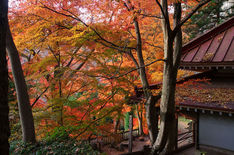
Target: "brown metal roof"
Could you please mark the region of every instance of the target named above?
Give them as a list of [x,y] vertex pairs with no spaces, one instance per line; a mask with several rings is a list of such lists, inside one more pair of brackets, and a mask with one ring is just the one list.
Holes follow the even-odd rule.
[[185,68],[188,67],[208,67],[206,66],[215,67],[229,67],[234,68],[234,17],[232,17],[232,18],[204,34],[196,38],[185,45],[183,46],[182,53],[183,53],[181,59],[181,68],[187,69]]

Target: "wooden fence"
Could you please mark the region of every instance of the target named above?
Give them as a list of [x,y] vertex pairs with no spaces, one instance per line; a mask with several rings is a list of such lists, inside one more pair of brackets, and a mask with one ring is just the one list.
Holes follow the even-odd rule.
[[[129,137],[129,131],[124,131],[126,132],[122,132],[114,134],[108,136],[104,136],[101,138],[101,142],[104,144],[110,144],[114,142],[119,143],[123,141],[128,139]],[[138,129],[134,129],[132,135],[133,133],[133,137],[138,137],[139,135],[139,131]]]
[[[125,132],[116,133],[110,134],[112,135],[104,136],[98,136],[97,138],[93,138],[88,140],[84,140],[83,142],[88,144],[89,143],[94,143],[98,144],[101,143],[103,145],[115,143],[119,143],[128,139],[129,137],[129,131],[123,131]],[[139,135],[139,131],[138,129],[134,129],[132,133],[133,135],[133,137],[138,137]]]

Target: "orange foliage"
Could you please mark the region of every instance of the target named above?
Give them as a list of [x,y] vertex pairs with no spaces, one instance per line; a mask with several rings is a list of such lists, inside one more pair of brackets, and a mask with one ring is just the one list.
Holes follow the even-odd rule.
[[[126,101],[126,97],[133,93],[133,85],[141,86],[139,77],[137,71],[132,72],[118,78],[112,78],[123,74],[130,70],[135,68],[134,63],[128,55],[115,49],[115,45],[120,46],[124,49],[136,48],[136,38],[133,20],[137,18],[141,31],[143,55],[146,64],[153,62],[154,60],[163,58],[163,38],[160,21],[156,18],[160,16],[160,10],[154,1],[136,0],[138,1],[127,1],[123,0],[115,1],[103,0],[99,1],[95,0],[49,0],[26,0],[22,1],[12,1],[9,17],[11,27],[16,45],[19,50],[22,57],[23,68],[29,85],[31,85],[30,92],[31,102],[35,101],[35,98],[42,94],[40,100],[35,104],[34,111],[34,115],[37,121],[38,129],[47,129],[60,125],[56,122],[58,117],[62,117],[64,125],[80,126],[79,129],[74,131],[73,135],[78,135],[83,131],[88,130],[84,135],[85,138],[93,132],[108,130],[108,132],[113,132],[113,125],[106,123],[103,118],[110,117],[114,120],[119,118],[123,120],[123,113],[130,111],[130,107],[125,105]],[[147,67],[147,76],[150,83],[159,83],[162,79],[162,74],[163,62],[158,62]],[[55,110],[58,106],[60,113]],[[144,125],[146,124],[145,118],[143,118]],[[134,50],[132,55],[136,57]],[[137,124],[135,118],[133,124]],[[48,91],[44,91],[48,86]]]

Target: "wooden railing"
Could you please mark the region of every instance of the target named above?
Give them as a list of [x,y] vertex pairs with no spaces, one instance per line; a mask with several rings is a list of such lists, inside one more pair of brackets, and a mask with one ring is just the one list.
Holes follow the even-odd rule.
[[[122,132],[114,134],[107,136],[103,136],[101,141],[102,141],[103,144],[109,144],[114,142],[119,143],[123,141],[128,139],[129,137],[129,131],[124,131],[126,132]],[[138,129],[134,129],[133,132],[133,137],[138,137],[139,135],[139,131]]]
[[[123,140],[127,140],[129,137],[129,131],[126,131],[118,134],[122,135],[121,136]],[[134,129],[132,133],[133,135],[133,137],[135,137],[139,136],[139,130],[138,129]]]
[[[93,143],[91,142],[98,143],[102,143],[104,145],[114,143],[119,143],[128,139],[129,137],[129,131],[125,131],[123,132],[117,133],[106,136],[98,136],[98,138],[92,138],[88,140],[84,140],[83,142],[88,144],[89,143]],[[133,137],[138,137],[139,135],[139,131],[138,129],[134,129],[132,133],[133,135]]]

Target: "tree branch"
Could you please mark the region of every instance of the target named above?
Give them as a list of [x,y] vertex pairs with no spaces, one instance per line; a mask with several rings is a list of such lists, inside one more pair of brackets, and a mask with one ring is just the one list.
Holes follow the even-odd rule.
[[61,63],[60,62],[56,55],[54,51],[51,47],[52,46],[48,46],[48,47],[50,51],[53,55],[57,62],[57,63]]
[[111,110],[101,117],[97,119],[96,119],[88,124],[78,135],[74,137],[74,139],[78,138],[78,137],[87,131],[91,125],[100,120],[104,118],[114,111],[116,109],[113,109]]
[[[137,68],[139,68],[139,65],[136,59],[132,53],[131,51],[128,55],[129,55]],[[139,74],[140,74],[140,73],[139,72]]]
[[153,61],[150,63],[143,66],[138,67],[127,72],[116,77],[111,77],[111,79],[116,78],[118,78],[128,74],[141,68],[143,68],[151,65],[157,62],[162,61],[167,61],[164,59],[158,59],[154,61]]
[[76,72],[80,70],[84,65],[86,63],[90,56],[95,50],[93,49],[86,57],[84,61],[79,64],[80,65],[76,67],[75,70],[73,70],[69,76],[70,77],[72,77],[75,73]]
[[[100,35],[101,34],[96,31],[98,30],[96,30],[92,27],[87,24],[78,17],[68,10],[62,9],[65,11],[66,11],[71,14],[72,15],[70,15],[63,13],[57,11],[52,9],[45,5],[41,3],[43,6],[43,8],[47,9],[57,14],[58,14],[74,19],[80,22],[84,25],[92,30],[100,39],[113,46],[119,48],[124,48],[124,47],[120,46],[117,45],[112,42],[109,41],[104,38]],[[131,47],[126,47],[125,48],[130,49],[136,49]]]
[[32,109],[33,107],[41,97],[44,93],[48,90],[49,86],[47,87],[46,88],[35,100],[31,106]]
[[142,13],[138,15],[142,15],[144,17],[151,17],[159,19],[162,19],[162,17],[155,15],[148,14],[144,14],[143,15]]
[[[168,16],[167,12],[165,13],[162,6],[158,0],[155,0],[158,6],[159,6],[164,19],[165,19],[166,22],[169,27],[170,27],[169,17]],[[161,17],[161,19],[162,19],[162,18]]]
[[102,45],[113,49],[118,51],[122,53],[127,53],[129,52],[125,51],[124,47],[123,49],[120,49],[106,44],[102,42],[100,42],[96,40],[94,41],[101,44],[102,44]]
[[69,67],[74,59],[74,56],[79,50],[82,46],[78,47],[77,47],[72,54],[72,56],[70,60],[66,66],[67,67]]
[[123,74],[121,74],[118,76],[107,77],[103,76],[89,75],[87,76],[94,77],[99,77],[109,79],[113,79],[122,77],[132,72],[145,67],[152,65],[152,64],[160,61],[164,61],[164,62],[167,60],[163,59],[158,59],[154,61],[153,61],[150,63],[143,66],[138,67],[131,70]]
[[189,19],[190,19],[193,14],[200,8],[212,0],[205,0],[201,2],[194,8],[192,10],[189,14],[186,14],[188,15],[184,17],[181,21],[173,30],[174,33],[176,33],[181,26]]

